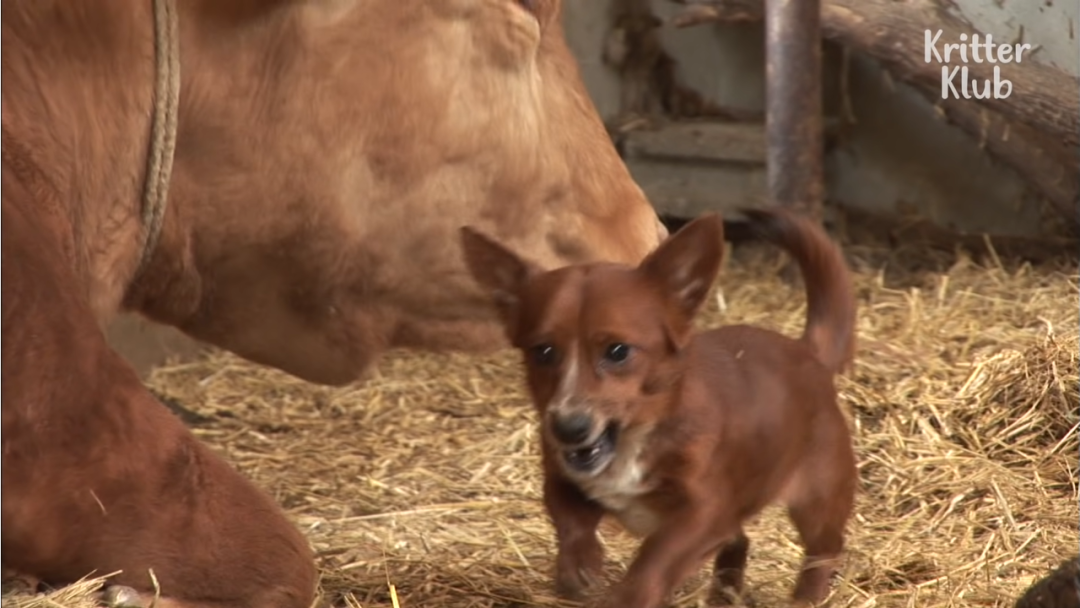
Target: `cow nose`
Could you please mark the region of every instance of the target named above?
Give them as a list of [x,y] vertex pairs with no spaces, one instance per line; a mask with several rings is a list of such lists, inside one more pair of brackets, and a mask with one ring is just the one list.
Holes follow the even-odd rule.
[[552,433],[557,440],[566,445],[578,445],[589,438],[593,425],[593,419],[590,415],[579,412],[572,412],[568,414],[555,414],[552,423]]

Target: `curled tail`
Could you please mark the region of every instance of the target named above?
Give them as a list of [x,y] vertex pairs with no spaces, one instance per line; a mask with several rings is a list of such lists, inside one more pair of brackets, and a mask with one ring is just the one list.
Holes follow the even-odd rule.
[[797,262],[803,275],[808,299],[806,325],[802,338],[814,349],[822,363],[835,373],[842,371],[853,359],[855,347],[855,326],[856,304],[850,274],[839,247],[830,239],[818,223],[795,212],[776,207],[764,209],[741,209],[757,233],[770,242],[786,250]]

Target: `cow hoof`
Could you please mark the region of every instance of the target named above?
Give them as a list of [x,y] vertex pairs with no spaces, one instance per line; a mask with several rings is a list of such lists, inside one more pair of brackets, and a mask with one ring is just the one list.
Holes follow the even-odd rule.
[[103,590],[101,596],[102,605],[108,608],[145,608],[145,605],[140,594],[133,588],[121,585],[110,585]]
[[37,578],[10,570],[4,569],[2,577],[2,589],[3,593],[38,594],[41,590],[41,582]]

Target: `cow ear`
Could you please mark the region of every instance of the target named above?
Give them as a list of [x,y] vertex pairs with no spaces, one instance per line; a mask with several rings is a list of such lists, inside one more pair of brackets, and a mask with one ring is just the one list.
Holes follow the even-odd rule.
[[488,291],[505,322],[509,323],[520,301],[521,290],[530,277],[537,272],[535,266],[493,239],[471,227],[467,226],[461,228],[462,247],[467,268],[474,279]]
[[723,224],[718,214],[710,213],[693,220],[667,239],[640,264],[639,270],[659,285],[668,299],[683,316],[684,320],[689,320],[699,311],[718,275],[723,254]]

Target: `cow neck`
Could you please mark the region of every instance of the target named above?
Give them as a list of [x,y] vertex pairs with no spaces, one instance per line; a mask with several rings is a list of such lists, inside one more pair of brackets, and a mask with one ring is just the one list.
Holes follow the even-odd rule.
[[154,19],[155,75],[153,110],[149,149],[141,212],[143,231],[140,261],[132,282],[138,279],[146,269],[156,247],[163,226],[176,142],[180,80],[178,16],[175,0],[153,0]]

